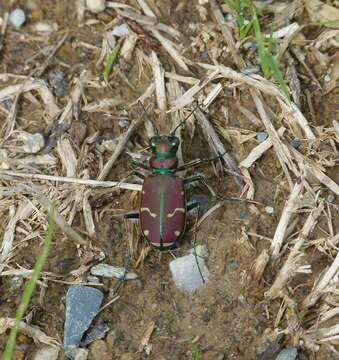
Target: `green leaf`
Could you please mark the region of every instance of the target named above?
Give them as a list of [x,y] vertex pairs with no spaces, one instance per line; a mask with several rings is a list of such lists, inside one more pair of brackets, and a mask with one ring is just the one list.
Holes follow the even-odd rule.
[[16,321],[15,326],[11,329],[9,337],[6,344],[5,350],[3,354],[3,360],[11,360],[13,351],[14,351],[17,333],[18,333],[19,324],[24,315],[26,311],[36,286],[36,284],[42,270],[44,264],[46,260],[52,243],[54,230],[54,209],[52,209],[49,215],[49,220],[47,234],[44,243],[42,251],[37,260],[34,267],[32,275],[25,288],[22,296],[20,304],[16,312]]
[[122,42],[119,42],[114,48],[108,56],[106,60],[106,62],[103,74],[104,80],[108,85],[108,79],[112,71],[112,69],[114,65],[118,60],[120,53],[121,48],[122,46]]

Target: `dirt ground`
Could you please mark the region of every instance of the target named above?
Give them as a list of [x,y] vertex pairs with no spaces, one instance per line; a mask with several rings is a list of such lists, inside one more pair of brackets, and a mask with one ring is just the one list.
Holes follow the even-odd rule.
[[[58,228],[44,270],[57,275],[57,279],[67,282],[86,281],[87,271],[77,278],[71,272],[96,261],[99,252],[105,253],[105,263],[123,267],[129,247],[133,246],[131,269],[139,275],[137,280],[125,282],[119,292],[120,298],[98,315],[94,323],[107,322],[111,331],[97,351],[93,344],[88,359],[200,359],[194,352],[195,345],[202,360],[235,359],[255,359],[281,331],[288,328],[288,321],[284,316],[277,327],[275,323],[282,299],[268,300],[264,295],[270,288],[283,261],[269,263],[261,279],[253,278],[253,264],[262,251],[269,248],[290,191],[275,152],[271,148],[250,168],[255,190],[254,203],[240,200],[241,193],[231,173],[222,171],[218,165],[204,164],[196,170],[205,174],[207,183],[217,195],[228,199],[202,223],[194,235],[191,231],[196,218],[189,217],[188,230],[177,250],[161,253],[139,240],[137,223],[125,222],[115,215],[138,208],[138,193],[125,190],[106,191],[91,187],[89,201],[95,220],[95,235],[89,238],[81,208],[77,208],[72,227],[89,241],[87,246],[76,245]],[[68,35],[41,77],[47,81],[50,71],[60,69],[66,74],[67,88],[64,96],[56,100],[62,110],[70,97],[74,79],[86,70],[96,82],[102,84],[103,65],[96,66],[100,54],[105,26],[118,15],[112,8],[96,15],[86,11],[82,20],[78,20],[75,1],[60,1],[40,0],[17,1],[1,0],[0,15],[16,7],[24,9],[28,19],[20,30],[8,27],[0,60],[0,73],[27,75],[44,61],[43,48],[55,44],[67,31]],[[91,112],[81,111],[66,134],[77,154],[83,154],[77,177],[96,179],[111,153],[98,153],[95,141],[83,152],[84,140],[97,133],[97,137],[110,139],[124,132],[118,123],[122,118],[131,121],[139,116],[140,110],[137,105],[127,108],[124,103],[130,103],[145,92],[153,75],[148,66],[140,75],[140,57],[135,56],[128,61],[120,61],[111,74],[110,87],[88,87],[85,91],[88,104],[106,98],[122,100],[119,104],[106,111]],[[189,45],[199,37],[199,25],[212,28],[215,21],[206,2],[149,1],[159,9],[161,22],[175,27],[182,35],[182,50],[188,60],[213,63],[206,53],[217,43],[226,46],[220,31],[213,29],[204,49],[196,51]],[[239,163],[258,143],[254,137],[247,142],[237,143],[231,129],[246,129],[254,134],[265,129],[254,125],[239,110],[236,100],[240,100],[242,106],[256,114],[256,109],[246,86],[236,93],[228,86],[208,108],[209,118],[218,132],[223,125],[231,131],[228,141],[220,135],[224,146]],[[44,287],[38,286],[26,313],[28,322],[62,343],[67,283],[43,280]],[[195,235],[197,244],[207,244],[209,251],[207,266],[211,274],[210,281],[194,295],[183,294],[173,282],[168,263],[175,258],[186,255],[192,247]],[[301,110],[313,128],[322,129],[331,127],[334,120],[338,120],[338,87],[325,94],[313,87],[303,66],[297,63],[296,67],[301,73]],[[20,245],[10,264],[14,268],[32,269],[41,248],[46,224],[41,227],[41,212],[33,222],[22,222],[13,242]],[[290,295],[298,305],[310,292],[315,281],[326,267],[332,263],[336,253],[309,246],[304,257],[314,273],[296,275],[287,286]],[[41,99],[35,94],[33,98],[21,97],[15,128],[30,133],[46,133],[53,123],[47,121],[39,104]],[[15,284],[12,276],[0,276],[0,317],[14,317],[26,281]],[[185,161],[213,156],[198,123],[193,138],[191,122],[182,132],[182,151]],[[42,186],[65,208],[60,212],[67,217],[68,199],[74,199],[79,187],[73,184],[41,181]],[[328,347],[322,345],[317,353],[287,334],[284,345],[299,347],[299,359],[334,359],[338,357]],[[129,156],[123,152],[106,179],[137,182],[130,174]],[[33,359],[37,346],[28,335],[19,334],[14,359]],[[40,168],[32,163],[25,168],[12,166],[11,170],[67,176],[60,163]],[[138,351],[142,337],[152,321],[156,326],[150,340],[152,347],[150,356]],[[189,189],[188,196],[203,194],[209,197],[209,208],[218,203],[220,198],[213,197],[204,185],[199,184]],[[140,129],[131,139],[131,149],[137,151],[147,146],[147,133]],[[309,239],[316,240],[328,234],[326,216],[320,216],[318,225]],[[170,72],[176,66],[162,47],[155,49],[166,71]],[[48,36],[34,32],[34,24],[41,21],[58,25]],[[105,295],[105,304],[120,281],[103,279],[101,288]],[[311,42],[323,30],[318,27],[306,26],[302,34]],[[22,159],[18,141],[9,139],[10,157]],[[1,210],[5,220],[0,223],[0,234],[5,233],[10,209],[5,201]],[[339,178],[337,167],[330,165],[325,173],[338,184]],[[168,113],[159,124],[162,131],[169,131],[172,124]],[[300,211],[294,233],[300,231],[308,213]],[[1,78],[0,89],[19,82],[19,78]],[[218,56],[220,63],[233,67],[229,52]],[[331,220],[335,235],[339,226],[338,211],[334,209]],[[146,42],[139,40],[136,46],[149,56],[152,51]],[[3,179],[1,184],[8,187],[31,181]],[[159,118],[154,94],[147,101],[153,105],[150,116]],[[308,24],[309,18],[304,13],[295,17],[300,25]],[[280,108],[266,93],[264,98],[278,114]],[[319,79],[319,73],[311,58],[305,61]],[[206,20],[202,20],[196,5],[206,7]],[[0,353],[4,348],[8,333],[0,335]],[[199,79],[203,70],[195,67],[191,75]],[[313,110],[307,104],[307,91],[312,94]],[[322,196],[327,199],[331,192],[323,185]],[[25,241],[27,234],[36,232],[37,236]],[[284,247],[282,259],[286,259],[289,247]],[[1,111],[0,118],[3,123],[8,113]],[[137,1],[123,2],[137,8]],[[330,146],[328,142],[322,141],[325,152]],[[268,205],[274,209],[272,215],[265,210]],[[312,152],[305,144],[304,155]],[[1,107],[9,110],[8,104],[1,102]],[[148,250],[142,262],[137,260]],[[65,359],[61,350],[58,359]],[[182,87],[186,90],[192,86],[186,84]],[[308,329],[307,320],[301,326]],[[225,121],[225,108],[229,121]],[[180,70],[176,72],[191,77]],[[313,147],[316,154],[320,147]],[[53,148],[49,154],[57,154]],[[16,201],[24,199],[21,194]],[[331,47],[328,54],[333,55]]]

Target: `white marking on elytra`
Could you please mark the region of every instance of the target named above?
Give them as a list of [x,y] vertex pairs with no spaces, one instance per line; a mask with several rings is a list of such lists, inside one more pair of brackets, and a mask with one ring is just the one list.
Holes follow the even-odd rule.
[[185,213],[185,209],[183,208],[177,208],[171,213],[167,214],[167,215],[168,218],[172,218],[175,214],[176,212],[180,212]]
[[152,216],[150,217],[156,218],[157,214],[156,216],[156,213],[152,213],[150,209],[148,208],[141,208],[140,211],[143,212],[147,212]]
[[[175,243],[173,242],[169,243],[164,243],[163,242],[162,247],[169,247],[173,245]],[[160,247],[160,243],[151,242],[151,244],[157,247]]]
[[174,231],[175,236],[177,237],[182,233],[180,231]]
[[142,194],[145,195],[145,191],[142,191]]
[[148,236],[150,232],[148,231],[150,230],[144,230],[144,235],[147,236]]
[[181,195],[184,195],[184,191],[181,191]]

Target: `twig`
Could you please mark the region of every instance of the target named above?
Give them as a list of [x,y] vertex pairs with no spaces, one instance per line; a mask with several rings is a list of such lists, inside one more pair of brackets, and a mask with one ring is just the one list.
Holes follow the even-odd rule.
[[309,215],[304,225],[298,238],[282,268],[280,270],[273,284],[270,289],[265,295],[268,298],[273,299],[281,295],[281,291],[291,277],[295,275],[300,265],[299,260],[304,255],[300,251],[306,240],[310,235],[317,223],[318,219],[322,212],[324,208],[324,201],[321,201],[318,206]]
[[39,174],[22,173],[18,172],[4,170],[0,170],[0,178],[5,179],[18,177],[32,180],[53,181],[57,182],[70,183],[80,185],[85,185],[93,187],[102,187],[106,188],[115,187],[119,189],[123,189],[135,191],[141,191],[141,185],[137,184],[117,182],[115,181],[100,181],[88,179],[71,178],[67,177],[49,175]]
[[115,162],[118,158],[122,152],[126,145],[129,140],[129,139],[138,126],[143,122],[145,118],[144,116],[140,116],[138,120],[136,121],[132,121],[128,129],[124,135],[119,142],[114,152],[102,170],[97,179],[99,181],[103,181],[108,175]]
[[272,258],[278,258],[279,254],[290,219],[293,213],[296,209],[298,205],[299,195],[303,187],[302,182],[296,182],[290,195],[286,203],[284,208],[273,238],[271,246]]
[[224,160],[227,166],[233,174],[236,182],[240,190],[244,187],[244,181],[242,180],[242,176],[239,168],[235,161],[229,153],[227,153],[223,145],[213,127],[203,112],[199,109],[197,109],[195,114],[206,138],[208,142],[215,154]]

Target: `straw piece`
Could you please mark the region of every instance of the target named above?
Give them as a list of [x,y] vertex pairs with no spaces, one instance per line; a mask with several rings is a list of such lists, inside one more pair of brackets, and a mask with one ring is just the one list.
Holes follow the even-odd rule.
[[[269,149],[273,146],[270,136],[265,141],[261,143],[251,150],[250,154],[240,163],[240,167],[248,168],[257,160]],[[285,133],[286,128],[282,127],[280,128],[279,128],[277,132],[280,137]]]
[[123,189],[135,191],[141,191],[142,186],[138,184],[126,183],[114,181],[100,181],[88,179],[71,178],[65,177],[48,175],[40,174],[22,173],[18,172],[3,170],[2,172],[0,169],[0,179],[17,178],[15,177],[22,178],[32,180],[51,181],[67,183],[70,183],[78,185],[84,185],[94,187],[115,188],[119,189]]
[[153,73],[155,85],[156,95],[157,102],[159,109],[164,111],[167,109],[166,96],[165,82],[164,75],[164,70],[155,52],[153,50],[151,56],[152,61]]
[[324,208],[324,201],[320,201],[318,205],[309,215],[288,257],[283,266],[279,271],[273,284],[270,289],[265,295],[268,299],[274,299],[277,297],[282,295],[281,291],[290,279],[297,273],[300,266],[300,261],[304,254],[300,251],[306,240],[310,235],[315,227],[320,216]]
[[299,202],[299,196],[303,187],[302,183],[296,182],[292,191],[285,205],[273,238],[271,246],[271,252],[273,258],[278,258],[279,254],[285,235],[290,219],[293,213],[297,209]]
[[63,167],[66,171],[66,177],[75,177],[77,168],[77,159],[74,151],[70,142],[68,138],[63,138],[58,140],[57,145],[57,150]]

